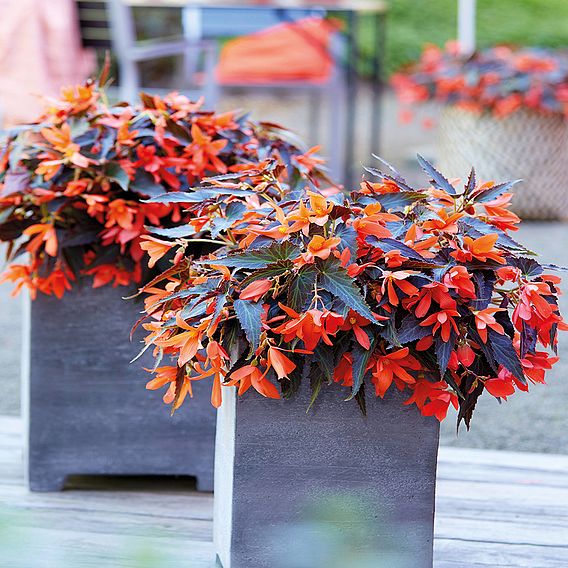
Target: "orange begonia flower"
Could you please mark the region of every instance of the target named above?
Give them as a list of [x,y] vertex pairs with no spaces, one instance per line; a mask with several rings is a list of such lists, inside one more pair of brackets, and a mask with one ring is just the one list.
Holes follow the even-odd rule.
[[32,237],[26,247],[27,250],[32,253],[36,253],[41,246],[41,245],[45,243],[45,252],[49,255],[53,257],[57,256],[58,244],[57,236],[54,226],[48,223],[41,223],[32,225],[23,230],[23,234]]
[[148,235],[143,235],[139,246],[143,250],[147,252],[150,258],[148,262],[148,267],[153,268],[158,260],[162,258],[172,247],[173,243],[166,241],[164,241]]
[[458,328],[456,323],[453,318],[458,317],[460,315],[458,311],[454,309],[443,309],[426,318],[426,319],[420,322],[420,326],[429,326],[433,325],[433,335],[440,331],[441,338],[446,342],[449,341],[452,329],[458,334]]
[[240,299],[245,300],[258,301],[271,287],[273,283],[270,279],[261,279],[253,282],[244,288],[241,292],[239,296]]
[[487,260],[492,260],[501,264],[505,264],[505,260],[502,256],[502,252],[494,248],[498,238],[498,234],[492,233],[478,238],[474,240],[470,237],[464,237],[463,242],[463,249],[457,249],[450,254],[460,262],[469,262],[474,258],[483,262],[487,262]]
[[485,344],[487,341],[487,329],[488,327],[500,334],[505,334],[503,327],[498,323],[496,321],[493,314],[504,310],[497,308],[487,308],[482,310],[473,312],[475,317],[475,324],[481,339]]
[[233,372],[230,376],[230,380],[225,384],[228,386],[238,386],[238,394],[242,396],[251,386],[264,397],[277,399],[281,397],[277,388],[269,381],[257,366],[247,365]]
[[333,237],[326,239],[321,236],[317,235],[312,238],[307,247],[307,252],[302,254],[300,258],[299,264],[312,263],[316,257],[324,260],[328,258],[333,250],[341,243],[341,239],[337,237]]

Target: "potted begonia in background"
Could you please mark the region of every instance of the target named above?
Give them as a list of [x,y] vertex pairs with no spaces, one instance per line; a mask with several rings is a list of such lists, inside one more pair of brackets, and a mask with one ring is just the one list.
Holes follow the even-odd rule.
[[568,217],[568,198],[565,162],[568,157],[568,129],[565,117],[568,113],[568,59],[566,55],[549,50],[530,48],[516,49],[505,46],[494,47],[469,56],[460,55],[456,44],[451,43],[443,50],[435,46],[427,46],[418,62],[393,76],[392,83],[400,100],[407,110],[414,104],[431,100],[443,106],[439,121],[437,166],[448,175],[458,177],[474,163],[479,176],[485,179],[506,179],[521,178],[524,182],[516,187],[512,210],[524,219],[562,219]]
[[151,353],[144,354],[136,365],[128,365],[139,349],[128,341],[132,318],[138,318],[143,304],[122,301],[153,276],[143,260],[144,252],[169,248],[162,235],[188,237],[186,254],[199,254],[230,242],[230,225],[261,206],[255,192],[228,188],[193,193],[162,203],[159,196],[197,185],[206,176],[244,175],[258,183],[257,170],[270,169],[283,185],[265,188],[266,195],[278,202],[284,192],[324,178],[319,169],[321,161],[310,152],[306,155],[290,141],[290,135],[275,125],[255,123],[232,112],[221,114],[201,110],[201,105],[174,93],[163,98],[141,94],[140,105],[110,104],[100,84],[90,83],[63,91],[61,99],[50,102],[42,121],[19,129],[5,140],[0,159],[0,240],[8,242],[9,267],[2,279],[14,282],[16,291],[28,287],[32,300],[24,366],[27,381],[24,405],[29,407],[28,471],[30,487],[35,490],[61,489],[68,474],[181,474],[197,476],[199,489],[212,490],[215,412],[204,396],[191,413],[171,419],[168,412],[158,411],[139,387],[142,367],[151,365]]
[[[235,224],[236,243],[196,261],[181,257],[147,289],[148,344],[154,347],[159,363],[154,380],[173,390],[177,408],[191,385],[207,380],[211,384],[213,405],[219,406],[216,451],[214,533],[216,551],[223,568],[262,568],[276,557],[285,558],[291,542],[273,536],[299,524],[303,505],[328,493],[354,494],[366,503],[365,525],[371,550],[376,542],[394,542],[397,567],[432,567],[434,501],[439,425],[452,405],[468,429],[477,400],[483,393],[503,400],[534,383],[543,383],[546,371],[556,362],[557,330],[566,328],[558,311],[558,278],[532,258],[532,254],[508,235],[516,222],[494,200],[509,196],[513,183],[479,183],[473,169],[465,185],[454,185],[420,156],[420,164],[432,179],[430,188],[414,189],[394,170],[387,174],[367,168],[377,179],[366,181],[349,197],[339,194],[327,198],[311,191],[272,205],[270,213]],[[309,526],[318,539],[326,525]],[[331,532],[352,521],[337,518]]]

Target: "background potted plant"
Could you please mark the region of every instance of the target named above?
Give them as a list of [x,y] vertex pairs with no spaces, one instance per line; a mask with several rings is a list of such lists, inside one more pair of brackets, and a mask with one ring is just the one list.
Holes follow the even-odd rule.
[[[138,349],[127,341],[132,319],[138,317],[143,306],[121,300],[153,277],[142,260],[146,250],[170,248],[161,236],[189,238],[184,245],[186,254],[198,254],[229,242],[228,227],[259,201],[254,193],[230,188],[206,194],[195,191],[181,199],[179,191],[196,185],[206,176],[244,176],[260,183],[256,176],[258,169],[271,169],[283,185],[265,190],[271,199],[279,200],[284,192],[324,176],[312,151],[305,155],[291,140],[291,135],[275,125],[255,123],[235,113],[202,112],[200,104],[174,93],[163,98],[141,94],[140,105],[110,104],[106,97],[102,81],[64,90],[61,99],[50,101],[44,117],[36,124],[24,127],[6,138],[0,158],[0,240],[7,241],[9,266],[2,279],[15,282],[15,292],[28,287],[32,300],[27,361],[29,400],[29,479],[32,490],[60,489],[67,474],[177,474],[196,475],[199,489],[212,490],[215,412],[207,402],[195,404],[194,412],[171,420],[167,412],[157,411],[139,387],[142,367],[151,365],[151,354],[144,354],[136,366],[128,365]],[[166,201],[161,195],[175,196]]]
[[530,48],[517,49],[501,46],[482,51],[469,57],[460,55],[455,44],[449,43],[444,51],[432,45],[426,47],[419,61],[393,76],[392,83],[402,104],[407,105],[431,100],[443,104],[439,125],[438,154],[439,167],[449,175],[459,177],[473,162],[482,179],[511,179],[518,176],[524,182],[516,187],[513,210],[524,219],[555,219],[568,217],[568,195],[565,190],[566,178],[564,163],[568,154],[568,131],[565,118],[568,111],[568,62],[565,56],[549,50]]
[[[147,290],[148,344],[153,346],[159,362],[152,384],[166,386],[177,409],[192,386],[206,379],[211,383],[213,405],[221,407],[218,416],[215,487],[215,547],[224,568],[250,568],[268,566],[274,555],[284,557],[291,543],[268,535],[300,522],[302,505],[329,492],[363,495],[367,519],[374,519],[368,543],[392,541],[393,566],[431,567],[438,426],[452,404],[468,429],[477,400],[484,392],[501,400],[544,380],[545,372],[554,364],[558,329],[566,329],[558,310],[558,277],[549,275],[524,247],[509,237],[518,219],[506,209],[513,183],[478,183],[473,169],[464,187],[457,187],[419,156],[420,164],[432,179],[430,188],[414,189],[393,169],[389,175],[368,167],[376,181],[366,181],[349,197],[339,194],[327,198],[311,191],[271,206],[269,213],[238,222],[232,232],[241,237],[235,244],[193,262],[182,257]],[[309,530],[325,532],[325,524]]]

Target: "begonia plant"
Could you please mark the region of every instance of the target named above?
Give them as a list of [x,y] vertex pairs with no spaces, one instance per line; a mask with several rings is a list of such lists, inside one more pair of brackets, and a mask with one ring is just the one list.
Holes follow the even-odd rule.
[[489,112],[498,117],[506,116],[520,109],[527,109],[546,114],[568,114],[568,58],[563,54],[540,48],[514,48],[506,46],[498,46],[466,56],[461,54],[456,43],[451,41],[444,50],[434,45],[426,46],[419,61],[393,75],[391,82],[401,102],[406,106],[431,100],[477,112]]
[[[375,180],[365,180],[349,197],[341,194],[327,196],[310,190],[277,203],[267,200],[264,214],[247,217],[233,225],[234,244],[196,260],[184,254],[183,243],[171,242],[173,248],[181,251],[170,268],[146,287],[146,348],[153,348],[156,358],[155,376],[146,387],[150,389],[168,388],[163,400],[177,409],[192,391],[193,381],[211,380],[213,406],[221,405],[223,387],[235,386],[241,396],[252,388],[266,398],[288,397],[298,389],[301,382],[310,382],[314,401],[320,391],[337,382],[345,388],[347,400],[355,400],[365,413],[365,391],[370,389],[381,398],[392,388],[407,392],[406,404],[414,404],[425,415],[444,419],[451,404],[458,409],[458,420],[469,424],[478,398],[483,392],[500,399],[528,389],[531,383],[544,383],[545,374],[557,360],[557,331],[566,328],[558,310],[559,278],[548,272],[556,267],[539,265],[531,252],[510,237],[520,219],[507,209],[514,183],[477,182],[473,169],[465,184],[452,183],[420,156],[421,167],[431,176],[431,186],[415,190],[392,167],[388,174],[374,168],[366,168]],[[153,262],[165,251],[153,251]],[[241,189],[252,191],[246,182]]]
[[[241,219],[248,205],[258,206],[257,196],[227,186],[214,192],[193,192],[189,198],[164,200],[159,196],[185,191],[211,176],[249,176],[257,189],[262,183],[257,173],[270,169],[278,181],[278,186],[264,187],[265,193],[275,200],[298,186],[326,182],[321,159],[314,155],[315,149],[301,151],[292,135],[277,125],[251,121],[247,116],[234,112],[218,113],[202,110],[202,101],[194,102],[176,93],[163,97],[140,94],[140,104],[132,106],[125,103],[111,104],[106,97],[103,80],[63,90],[61,99],[49,101],[45,114],[38,123],[17,129],[0,146],[0,240],[9,243],[7,258],[12,263],[2,278],[16,283],[16,291],[28,286],[33,298],[39,292],[61,297],[79,275],[92,276],[94,288],[108,284],[124,286],[142,281],[144,251],[163,247],[162,235],[190,237],[192,250],[203,241],[214,247],[225,243],[217,238],[232,220]],[[15,261],[22,253],[27,253],[27,259]],[[153,227],[154,236],[149,235],[148,225]]]

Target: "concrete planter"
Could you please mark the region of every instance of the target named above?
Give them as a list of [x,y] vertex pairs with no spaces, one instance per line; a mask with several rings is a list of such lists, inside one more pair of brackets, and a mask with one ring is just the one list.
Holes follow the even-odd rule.
[[145,382],[151,376],[142,369],[153,365],[150,351],[134,363],[128,363],[139,351],[142,332],[130,343],[128,332],[142,310],[141,302],[122,300],[131,290],[107,287],[92,290],[88,283],[65,294],[63,299],[41,296],[29,304],[25,327],[24,384],[24,402],[28,416],[28,472],[31,491],[61,490],[68,475],[185,475],[197,477],[198,489],[211,492],[213,483],[214,442],[216,413],[209,401],[208,385],[195,384],[196,398],[171,418],[169,408],[160,402],[161,393],[145,391]]
[[[363,417],[355,403],[344,403],[346,389],[324,388],[310,413],[305,413],[311,396],[306,385],[293,400],[269,401],[250,391],[244,397],[236,399],[234,389],[224,389],[225,400],[218,414],[215,473],[214,539],[218,563],[224,568],[250,568],[312,566],[322,565],[315,560],[299,563],[291,560],[294,551],[302,547],[313,551],[317,544],[331,541],[330,534],[341,534],[354,528],[366,531],[365,542],[373,548],[380,562],[356,565],[395,568],[432,568],[434,506],[439,424],[435,419],[422,417],[417,410],[401,404],[405,397],[398,392],[389,392],[383,401],[367,394],[367,418]],[[318,500],[329,495],[350,496],[364,505],[364,511],[357,520],[334,517],[331,522],[306,523],[305,506],[318,505]]]
[[568,219],[568,177],[565,164],[568,157],[568,124],[562,115],[546,115],[528,110],[521,110],[503,118],[496,118],[488,113],[480,114],[449,105],[442,112],[439,125],[438,156],[438,168],[448,177],[465,178],[471,167],[475,165],[478,180],[492,180],[500,182],[516,179],[524,180],[513,188],[514,196],[511,209],[523,219]]

